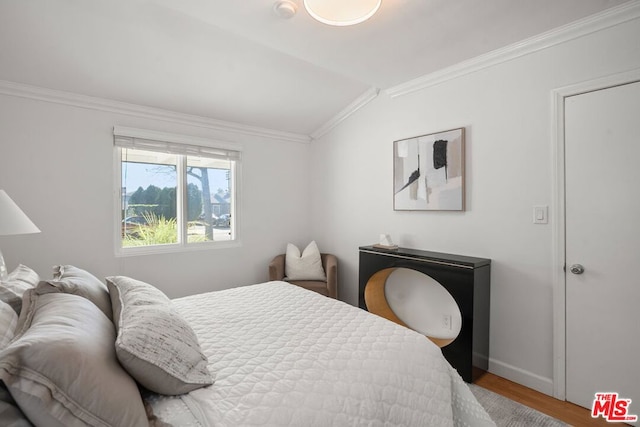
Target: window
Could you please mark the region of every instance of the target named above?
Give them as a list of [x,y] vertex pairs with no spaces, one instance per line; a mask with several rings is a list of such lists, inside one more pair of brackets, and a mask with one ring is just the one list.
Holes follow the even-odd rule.
[[212,142],[198,139],[127,128],[114,128],[117,157],[119,188],[118,206],[117,249],[122,254],[190,249],[237,241],[237,178],[240,161],[240,151],[236,148],[232,150],[222,144],[215,148]]

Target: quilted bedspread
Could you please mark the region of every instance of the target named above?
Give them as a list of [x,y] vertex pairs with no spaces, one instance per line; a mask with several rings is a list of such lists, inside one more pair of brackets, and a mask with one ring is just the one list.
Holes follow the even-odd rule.
[[494,424],[457,373],[443,357],[439,348],[422,335],[360,309],[283,282],[266,283],[191,296],[173,300],[175,306],[193,327],[209,361],[209,368],[215,380],[213,385],[176,398],[154,396],[150,399],[156,415],[164,421],[176,426],[392,426],[489,426]]

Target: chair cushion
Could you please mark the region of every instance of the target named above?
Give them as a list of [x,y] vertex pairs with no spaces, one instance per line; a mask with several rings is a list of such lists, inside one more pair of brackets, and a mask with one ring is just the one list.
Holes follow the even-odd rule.
[[319,293],[323,295],[328,296],[329,294],[327,286],[327,282],[302,280],[304,281],[292,281],[288,282],[306,289]]
[[287,246],[285,257],[285,272],[286,280],[290,281],[303,280],[326,281],[326,275],[322,265],[320,252],[315,241],[312,241],[304,250],[301,255],[298,247],[290,243]]

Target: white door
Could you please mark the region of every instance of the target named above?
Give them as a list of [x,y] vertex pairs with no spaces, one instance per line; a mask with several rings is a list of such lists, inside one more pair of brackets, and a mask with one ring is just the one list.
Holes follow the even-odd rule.
[[568,97],[565,101],[566,289],[566,399],[591,410],[596,392],[618,392],[619,398],[632,399],[629,409],[629,414],[640,415],[640,82],[628,84]]

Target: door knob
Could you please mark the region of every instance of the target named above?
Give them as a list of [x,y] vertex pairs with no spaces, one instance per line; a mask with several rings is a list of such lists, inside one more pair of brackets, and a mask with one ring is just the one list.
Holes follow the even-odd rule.
[[579,275],[579,274],[583,274],[585,270],[584,267],[580,264],[573,264],[570,268],[571,273]]

